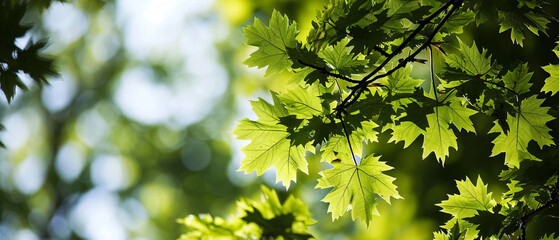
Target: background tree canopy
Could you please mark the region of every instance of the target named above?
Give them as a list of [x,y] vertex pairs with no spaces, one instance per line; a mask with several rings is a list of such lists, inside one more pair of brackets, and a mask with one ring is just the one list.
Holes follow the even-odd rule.
[[[444,1],[428,0],[406,1],[353,1],[239,0],[185,1],[125,0],[27,1],[3,0],[0,7],[0,85],[4,96],[0,97],[0,141],[6,147],[0,150],[0,239],[170,239],[233,234],[304,239],[451,239],[485,237],[503,232],[502,237],[534,239],[559,237],[557,232],[558,120],[557,53],[559,5],[554,1]],[[338,201],[352,204],[332,208],[338,185],[355,186],[348,176],[335,180],[339,169],[358,169],[378,182],[394,184],[381,192],[374,186],[364,212],[357,209],[357,197]],[[287,175],[279,164],[246,164],[262,155],[254,145],[257,140],[275,141],[299,164]],[[522,123],[535,124],[550,136],[526,135],[521,151],[510,153],[510,133],[517,132]],[[433,112],[454,110],[460,113],[446,115],[446,129],[456,136],[435,137],[426,133],[434,126]],[[405,61],[410,63],[376,82],[357,83],[393,54],[394,60],[370,80]],[[329,111],[344,109],[357,139],[345,140],[348,131],[335,114],[328,118]],[[367,89],[350,104],[339,107],[339,97],[352,96],[351,89]],[[380,114],[374,107],[389,96],[395,112]],[[288,135],[252,136],[254,128],[280,130]],[[428,105],[429,99],[445,98],[461,98],[446,105]],[[417,125],[416,133],[395,134],[408,122]],[[421,26],[417,33],[401,54],[396,50]],[[318,91],[329,90],[319,98],[306,98],[305,92]],[[469,206],[474,211],[461,211],[471,198],[484,200]],[[457,10],[438,30],[437,25],[455,6]],[[432,51],[430,55],[426,47],[411,56],[426,40]],[[355,159],[349,142],[359,142],[353,145],[362,159]],[[280,149],[269,157],[280,158],[286,152]],[[458,118],[466,116],[473,123],[461,124]],[[426,146],[445,141],[448,147]],[[428,94],[432,85],[443,90]],[[361,116],[375,121],[363,125]],[[428,40],[430,31],[442,32]],[[531,112],[538,116],[522,119]],[[406,112],[395,120],[389,117]],[[337,139],[340,145],[326,144]],[[366,128],[379,133],[359,131]]]

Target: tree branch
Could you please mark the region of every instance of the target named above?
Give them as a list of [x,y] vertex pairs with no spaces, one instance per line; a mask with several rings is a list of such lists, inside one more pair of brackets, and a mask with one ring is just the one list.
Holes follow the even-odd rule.
[[[360,96],[370,83],[374,82],[376,80],[387,76],[399,69],[406,66],[408,62],[413,61],[418,54],[424,49],[431,44],[431,41],[441,28],[448,20],[453,13],[461,6],[463,0],[453,0],[448,2],[424,20],[420,21],[419,25],[399,46],[392,54],[376,68],[362,79],[358,84],[350,88],[352,91],[336,109],[339,110],[344,109],[354,103]],[[400,61],[398,65],[387,72],[379,75],[374,76],[385,67],[395,56],[399,54],[424,27],[437,16],[449,7],[452,6],[445,15],[441,21],[440,21],[420,47],[406,58],[404,60]]]
[[[419,23],[420,25],[400,44],[397,49],[390,54],[377,68],[363,78],[361,81],[364,82],[368,81],[371,77],[378,73],[387,64],[405,48],[426,25],[430,23],[433,19],[445,10],[451,5],[455,4],[457,2],[462,2],[462,0],[453,0],[448,2],[440,8],[435,12],[425,19],[421,20]],[[447,15],[451,15],[454,10],[451,9]],[[433,30],[438,32],[440,28]],[[442,23],[446,22],[445,19]],[[431,38],[427,41],[430,42]]]

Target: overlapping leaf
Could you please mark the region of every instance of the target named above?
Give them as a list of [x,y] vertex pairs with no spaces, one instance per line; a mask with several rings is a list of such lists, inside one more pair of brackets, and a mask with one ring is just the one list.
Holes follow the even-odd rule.
[[386,78],[383,79],[379,82],[387,86],[390,91],[394,93],[411,93],[415,91],[416,87],[418,87],[424,80],[414,79],[410,77],[412,70],[412,65],[408,65],[405,67],[397,70]]
[[[372,142],[377,141],[377,132],[373,129],[379,126],[371,121],[366,121],[361,123],[362,126],[351,133],[349,137],[351,143],[348,143],[347,137],[343,135],[336,134],[329,138],[329,139],[325,145],[321,150],[323,151],[322,156],[322,161],[330,161],[337,158],[338,153],[345,154],[345,156],[351,156],[354,154],[358,156],[361,156],[363,149],[363,141],[368,141]],[[350,151],[353,150],[353,153]]]
[[531,32],[537,35],[541,32],[546,33],[547,26],[551,22],[543,15],[535,11],[525,11],[518,8],[514,8],[509,11],[499,11],[500,28],[499,31],[501,33],[508,30],[511,30],[511,40],[523,47],[523,40],[525,39],[525,35]]
[[452,15],[442,28],[441,31],[447,33],[453,33],[460,34],[463,32],[463,28],[475,20],[475,18],[476,14],[474,12],[470,11],[465,11]]
[[252,25],[244,28],[245,36],[248,39],[246,44],[258,47],[258,50],[252,53],[248,59],[244,63],[251,67],[257,66],[258,68],[267,67],[266,74],[267,75],[277,72],[281,72],[291,66],[292,63],[288,55],[288,48],[295,48],[297,44],[295,38],[298,34],[297,25],[295,22],[290,23],[288,17],[274,10],[268,28],[259,19],[255,18],[254,26]]
[[274,94],[275,105],[270,104],[264,100],[252,101],[253,110],[259,118],[257,121],[246,119],[241,120],[239,125],[233,131],[237,138],[243,140],[251,140],[251,143],[242,149],[246,156],[241,162],[241,166],[238,171],[244,171],[248,173],[255,171],[259,176],[272,167],[276,168],[276,181],[281,181],[288,189],[291,181],[296,181],[297,173],[297,169],[307,174],[307,162],[304,156],[306,150],[304,146],[300,145],[292,145],[288,137],[290,134],[285,126],[280,124],[280,118],[288,115],[287,111],[278,98]]
[[472,217],[476,215],[480,211],[491,211],[495,203],[491,196],[493,193],[487,193],[487,184],[485,186],[480,176],[478,178],[475,186],[468,177],[466,180],[456,182],[460,195],[449,195],[448,199],[436,205],[442,208],[442,212],[450,214],[455,218],[460,219]]
[[548,114],[549,107],[542,107],[543,99],[537,99],[535,95],[522,101],[517,113],[513,116],[508,114],[506,121],[510,129],[508,132],[503,131],[502,127],[497,124],[490,130],[490,133],[500,133],[493,141],[494,145],[491,156],[495,156],[501,153],[505,153],[505,163],[510,167],[514,167],[518,168],[521,161],[525,159],[536,160],[538,159],[527,151],[529,141],[535,141],[540,147],[554,145],[554,143],[550,134],[550,130],[545,124],[555,118]]
[[436,107],[435,106],[434,113],[427,115],[429,126],[424,132],[423,153],[423,158],[425,158],[432,152],[434,153],[436,158],[444,164],[445,159],[449,154],[449,149],[451,148],[458,149],[456,136],[450,126],[451,123],[459,130],[465,130],[471,132],[475,132],[475,129],[471,121],[470,117],[477,112],[464,106],[457,100],[455,98],[450,104]]
[[332,218],[336,219],[344,214],[347,210],[351,209],[353,219],[358,217],[368,225],[371,219],[374,214],[379,215],[376,206],[378,197],[380,197],[389,203],[391,197],[396,199],[401,198],[396,189],[397,187],[393,184],[394,178],[382,173],[393,168],[382,162],[377,157],[371,155],[364,158],[357,166],[351,162],[343,161],[339,163],[334,163],[334,168],[320,172],[321,176],[316,188],[333,188],[322,201],[329,203],[328,211],[332,213]]
[[384,25],[385,28],[391,29],[397,31],[402,30],[402,20],[407,19],[411,21],[415,21],[416,19],[420,19],[424,16],[429,13],[430,6],[427,6],[418,0],[394,0],[390,1],[386,1],[384,7],[387,11],[387,14],[390,18]]
[[359,73],[363,71],[367,62],[363,57],[356,56],[351,52],[354,47],[348,47],[347,45],[349,41],[348,38],[344,38],[334,46],[330,46],[326,48],[318,54],[338,73],[344,75],[349,76],[353,74]]
[[313,117],[322,113],[322,107],[320,99],[318,96],[319,92],[318,88],[318,84],[313,84],[307,87],[298,86],[287,93],[278,96],[281,101],[285,106],[288,111],[296,116],[301,119],[308,119]]
[[521,65],[516,68],[511,72],[509,71],[502,79],[504,83],[507,88],[511,89],[518,94],[522,94],[528,92],[531,85],[530,80],[533,74],[528,72],[528,67],[527,63]]
[[403,121],[405,122],[402,122],[398,125],[391,127],[392,131],[393,131],[390,140],[389,138],[389,142],[397,142],[404,141],[404,148],[407,148],[413,142],[422,134],[425,134],[425,131],[412,122],[407,121]]
[[[479,77],[492,72],[496,69],[491,60],[491,56],[487,56],[487,50],[483,49],[480,53],[474,41],[471,47],[469,47],[459,39],[459,47],[458,52],[450,54],[445,58],[446,62],[449,66],[453,68],[458,69],[470,76]],[[468,80],[466,79],[460,79],[463,80]]]

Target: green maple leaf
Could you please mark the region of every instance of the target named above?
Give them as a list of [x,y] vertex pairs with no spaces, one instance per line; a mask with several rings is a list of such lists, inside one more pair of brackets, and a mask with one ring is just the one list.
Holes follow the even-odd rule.
[[[377,132],[373,130],[375,128],[379,126],[371,121],[365,121],[361,123],[361,127],[356,129],[355,131],[352,131],[349,138],[351,142],[351,148],[345,135],[335,134],[329,138],[327,142],[322,149],[322,155],[321,157],[322,161],[330,161],[337,158],[339,154],[344,154],[350,158],[354,154],[358,156],[361,156],[363,149],[363,140],[371,142],[377,141]],[[350,151],[353,150],[353,153]]]
[[555,233],[552,233],[552,234],[548,236],[546,233],[540,240],[558,240],[559,238],[559,237],[555,237]]
[[406,67],[398,69],[386,78],[381,79],[379,82],[385,85],[391,92],[396,93],[413,93],[416,88],[423,83],[423,80],[414,79],[410,77],[412,70],[412,65],[407,65]]
[[389,18],[387,22],[382,26],[385,28],[396,31],[401,31],[403,28],[403,19],[407,19],[413,22],[417,19],[420,19],[428,13],[431,7],[423,4],[422,1],[416,0],[393,0],[391,1],[386,1],[384,5],[384,9],[387,10],[387,15]]
[[242,149],[246,156],[241,162],[241,166],[238,171],[244,171],[248,173],[255,171],[259,176],[272,167],[274,167],[277,175],[276,180],[277,182],[281,181],[288,189],[292,180],[296,183],[297,170],[308,173],[307,164],[304,155],[307,149],[302,145],[292,145],[289,138],[290,134],[285,126],[280,124],[280,117],[288,116],[287,110],[281,103],[278,97],[273,93],[275,105],[272,105],[262,99],[251,102],[254,111],[259,118],[258,121],[246,119],[241,120],[239,125],[233,130],[233,134],[237,135],[237,139],[246,140],[251,140],[251,143]]
[[500,133],[493,141],[494,145],[491,156],[495,156],[501,153],[505,153],[505,163],[510,167],[514,167],[518,168],[521,161],[525,159],[539,160],[527,151],[529,141],[534,141],[541,147],[554,145],[550,130],[545,124],[555,118],[547,114],[549,107],[542,107],[543,99],[537,99],[535,95],[522,101],[519,110],[514,116],[507,114],[506,122],[511,129],[507,132],[503,131],[500,125],[496,124],[490,131],[490,133]]
[[468,218],[477,215],[478,211],[487,211],[491,212],[495,202],[491,197],[492,193],[487,193],[487,184],[485,186],[480,176],[478,178],[475,186],[468,177],[463,181],[456,181],[460,194],[458,195],[449,195],[447,200],[443,201],[436,205],[442,208],[442,212],[450,214],[455,218],[458,219]]
[[470,117],[477,112],[462,105],[457,97],[451,98],[451,104],[434,107],[434,113],[427,115],[429,126],[424,132],[423,153],[422,157],[425,159],[432,151],[439,162],[440,160],[444,165],[444,161],[449,154],[449,149],[451,148],[458,149],[456,136],[450,126],[452,124],[460,130],[465,130],[469,132],[476,132]]
[[480,53],[474,41],[471,47],[469,47],[459,39],[459,48],[457,53],[448,54],[445,59],[446,63],[452,68],[459,69],[465,73],[470,76],[474,76],[479,77],[489,73],[492,73],[498,69],[492,63],[491,56],[487,56],[487,50],[483,49]]
[[517,8],[512,9],[514,10],[508,11],[499,11],[500,28],[499,31],[501,33],[510,29],[511,31],[511,40],[523,47],[523,42],[525,35],[531,32],[538,35],[540,31],[546,34],[547,26],[550,22],[546,17],[539,13],[532,11],[527,12]]
[[475,18],[477,27],[478,26],[482,23],[497,17],[497,10],[496,6],[497,6],[502,3],[501,2],[506,0],[479,0],[477,1],[468,1],[464,3],[464,7],[472,10],[476,13]]
[[443,26],[441,30],[441,32],[450,33],[448,34],[454,33],[459,34],[463,33],[463,28],[467,26],[467,25],[475,20],[475,18],[476,14],[474,12],[470,11],[464,11],[466,12],[462,12],[455,14],[453,14]]
[[502,79],[506,87],[513,90],[517,93],[520,94],[528,92],[532,84],[529,82],[533,74],[528,72],[528,67],[527,63],[519,66],[512,71],[507,72],[507,73]]
[[391,127],[392,131],[393,131],[391,137],[388,142],[395,142],[404,141],[404,148],[406,148],[417,139],[420,135],[425,133],[425,131],[412,122],[406,121],[402,122],[400,122],[400,124]]
[[559,65],[550,65],[552,64],[542,67],[546,72],[550,74],[550,76],[549,77],[545,79],[545,83],[541,90],[543,92],[551,92],[553,97],[559,90]]
[[[551,75],[547,79],[546,77],[545,83],[541,90],[543,92],[551,92],[553,97],[559,90],[559,65],[553,65],[551,64],[543,67],[542,68]],[[553,51],[559,58],[559,42],[555,42],[558,44],[553,50]]]
[[341,216],[349,209],[351,209],[353,219],[358,217],[369,226],[373,214],[378,215],[378,211],[376,207],[378,197],[380,197],[390,204],[390,197],[398,199],[402,198],[396,190],[397,187],[393,184],[394,178],[382,173],[393,168],[382,162],[380,162],[378,157],[370,155],[365,158],[357,165],[343,161],[339,163],[334,163],[334,168],[323,171],[319,174],[323,177],[320,178],[316,188],[333,188],[322,201],[329,203],[328,212],[332,212],[332,218],[336,219]]
[[318,84],[313,84],[307,87],[298,86],[284,94],[278,96],[281,101],[285,106],[289,113],[291,113],[302,119],[308,119],[313,117],[322,113],[322,107],[320,98],[318,97],[319,93]]
[[434,240],[451,240],[451,236],[450,235],[445,233],[441,231],[437,232],[435,232],[434,235]]
[[363,72],[365,66],[368,62],[360,55],[356,55],[351,52],[353,48],[352,46],[347,47],[349,40],[348,38],[345,38],[340,41],[334,46],[329,46],[319,53],[319,56],[323,58],[337,73],[348,76],[352,74]]
[[434,111],[436,112],[427,116],[429,127],[424,131],[423,153],[422,158],[424,159],[429,156],[432,151],[435,155],[436,159],[443,164],[446,158],[449,154],[449,149],[451,148],[458,149],[456,138],[456,136],[450,127],[445,121],[441,121],[440,117],[438,117],[438,111]]
[[252,53],[248,59],[243,63],[251,67],[257,66],[259,68],[267,66],[266,75],[282,71],[289,68],[292,64],[288,54],[288,48],[295,48],[297,45],[296,37],[298,33],[297,26],[295,22],[290,23],[288,17],[274,10],[268,27],[265,26],[259,19],[255,18],[254,25],[243,28],[245,34],[244,36],[248,39],[246,43],[249,45],[258,47],[258,50]]

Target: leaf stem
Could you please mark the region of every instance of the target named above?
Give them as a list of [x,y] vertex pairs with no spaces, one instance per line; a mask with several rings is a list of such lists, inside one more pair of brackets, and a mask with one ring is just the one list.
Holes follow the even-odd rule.
[[429,44],[428,49],[429,54],[430,70],[430,78],[432,85],[432,90],[434,94],[435,98],[436,101],[439,102],[437,94],[438,94],[436,87],[435,81],[434,79],[433,62],[433,55],[431,46]]
[[338,117],[341,122],[344,132],[345,135],[349,146],[352,159],[356,167],[358,165],[357,161],[356,161],[354,152],[350,139],[347,129],[343,120],[343,118],[341,114],[339,114]]

